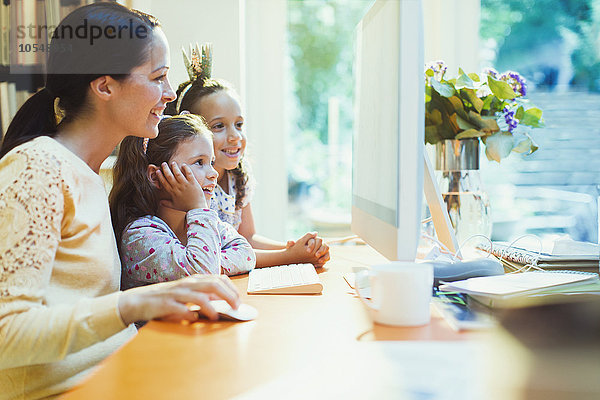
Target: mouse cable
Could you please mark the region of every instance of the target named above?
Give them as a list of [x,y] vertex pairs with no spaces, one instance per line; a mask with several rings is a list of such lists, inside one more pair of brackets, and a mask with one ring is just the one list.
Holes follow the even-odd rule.
[[460,250],[464,247],[467,242],[474,238],[479,237],[483,238],[488,241],[490,245],[490,249],[486,258],[489,258],[492,254],[493,247],[493,243],[491,239],[488,237],[482,234],[473,234],[462,242],[456,252],[458,254],[460,254]]

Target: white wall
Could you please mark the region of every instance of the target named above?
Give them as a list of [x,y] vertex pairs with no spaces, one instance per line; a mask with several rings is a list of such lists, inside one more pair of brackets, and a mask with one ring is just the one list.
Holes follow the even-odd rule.
[[171,68],[169,78],[174,88],[188,79],[181,56],[181,47],[188,49],[190,42],[213,42],[213,76],[228,80],[238,89],[246,112],[246,130],[248,137],[248,151],[257,183],[257,188],[252,204],[257,231],[261,234],[274,239],[284,240],[285,226],[287,215],[287,180],[285,155],[284,60],[286,25],[286,0],[130,0],[122,2],[126,5],[154,15],[160,20],[171,47]]
[[189,53],[189,44],[209,42],[213,43],[213,76],[229,80],[237,89],[241,88],[242,82],[242,37],[240,24],[241,14],[240,0],[179,0],[175,1],[157,0],[132,0],[125,3],[131,7],[151,14],[159,19],[169,42],[171,53],[171,68],[168,76],[175,90],[179,84],[188,79],[183,63],[181,51],[182,45]]
[[451,76],[456,76],[459,66],[466,72],[480,72],[479,43],[480,0],[424,0],[425,52],[425,62],[440,60],[444,60],[448,66],[448,72]]

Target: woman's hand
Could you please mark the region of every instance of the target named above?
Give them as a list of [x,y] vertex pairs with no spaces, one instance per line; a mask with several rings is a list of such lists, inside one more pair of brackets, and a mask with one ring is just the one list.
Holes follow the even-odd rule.
[[118,305],[121,318],[126,325],[139,321],[146,321],[154,319],[182,320],[197,321],[197,312],[189,310],[188,304],[200,305],[200,311],[212,320],[218,319],[218,314],[210,304],[210,300],[222,299],[228,302],[236,310],[240,303],[239,295],[236,288],[226,275],[193,275],[174,281],[155,284],[126,290],[121,294]]
[[162,163],[161,168],[157,169],[156,173],[160,186],[171,196],[171,200],[162,200],[160,205],[178,210],[186,212],[192,209],[200,208],[204,209],[208,208],[204,192],[201,186],[196,179],[188,165],[183,164],[181,168],[173,161],[170,166],[166,163]]

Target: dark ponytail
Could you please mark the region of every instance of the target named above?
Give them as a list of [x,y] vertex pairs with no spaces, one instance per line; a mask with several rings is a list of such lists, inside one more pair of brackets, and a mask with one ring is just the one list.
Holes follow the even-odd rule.
[[136,218],[145,215],[156,215],[158,211],[159,200],[155,189],[147,178],[147,167],[150,163],[144,150],[144,138],[129,136],[122,140],[113,170],[113,186],[109,196],[109,200],[112,222],[116,238],[120,249],[120,238],[125,227]]
[[29,98],[17,112],[10,124],[0,150],[0,159],[11,149],[32,139],[38,136],[45,135],[53,137],[56,133],[56,122],[54,108],[55,97],[48,89],[44,88]]
[[[129,9],[116,3],[101,2],[88,5],[76,9],[64,18],[54,31],[49,49],[45,87],[30,98],[19,110],[9,126],[0,150],[0,158],[17,146],[39,136],[56,136],[57,126],[55,112],[55,100],[59,99],[57,105],[64,117],[60,123],[68,123],[78,118],[88,107],[88,95],[90,82],[106,74],[118,80],[125,79],[133,68],[144,63],[149,58],[153,29],[159,26],[158,21],[152,16]],[[133,32],[147,32],[146,36],[140,35],[121,37],[102,35],[91,43],[88,35],[72,34],[76,29],[80,29],[83,25],[100,29],[104,33],[112,27],[128,26]]]

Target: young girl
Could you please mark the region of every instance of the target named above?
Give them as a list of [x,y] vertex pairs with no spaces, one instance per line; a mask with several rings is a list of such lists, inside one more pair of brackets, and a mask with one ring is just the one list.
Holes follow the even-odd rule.
[[129,288],[156,282],[169,281],[197,273],[210,274],[238,274],[251,270],[255,264],[255,256],[250,244],[230,225],[220,221],[215,211],[208,209],[208,204],[217,182],[217,173],[213,167],[214,157],[212,135],[199,116],[189,114],[163,119],[159,124],[159,135],[145,144],[142,138],[128,137],[122,142],[114,169],[113,188],[109,198],[117,241],[119,245],[122,263],[122,288]]
[[[176,96],[165,76],[170,66],[168,45],[156,19],[112,2],[101,2],[78,8],[65,17],[55,30],[66,34],[53,36],[48,55],[46,84],[21,107],[10,124],[0,151],[0,399],[33,399],[54,397],[78,384],[106,357],[136,334],[133,322],[158,318],[196,320],[196,314],[188,309],[188,303],[200,305],[203,312],[213,319],[218,316],[208,300],[221,297],[234,307],[239,305],[239,294],[225,275],[199,275],[120,292],[119,287],[121,271],[104,184],[98,173],[101,165],[119,142],[128,135],[156,138],[161,112]],[[84,24],[103,32],[114,32],[116,26],[126,26],[138,34],[95,38],[92,46],[88,36],[68,34]]]
[[219,217],[232,225],[245,237],[255,250],[257,267],[296,263],[312,263],[318,267],[324,265],[329,259],[329,248],[316,233],[307,233],[297,241],[291,241],[280,243],[261,236],[256,233],[250,201],[252,194],[252,180],[249,176],[247,165],[243,159],[247,139],[243,128],[244,120],[238,96],[232,87],[225,81],[210,78],[211,60],[209,47],[204,46],[202,56],[197,46],[189,60],[184,53],[184,60],[191,80],[179,85],[177,101],[170,103],[165,113],[174,114],[189,112],[202,116],[213,133],[213,140],[215,152],[215,168],[219,174],[218,184],[212,197],[210,207],[218,212]]

